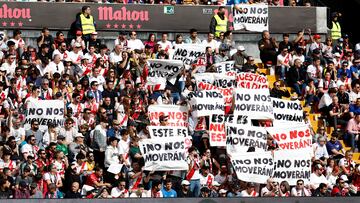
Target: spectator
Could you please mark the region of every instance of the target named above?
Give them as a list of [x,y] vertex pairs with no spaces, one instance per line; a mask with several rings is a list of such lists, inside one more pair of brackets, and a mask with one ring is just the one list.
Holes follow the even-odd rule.
[[281,89],[280,85],[280,81],[275,81],[273,85],[274,87],[271,89],[270,94],[271,97],[279,98],[281,99],[283,97],[290,97],[290,92],[286,89],[285,89],[286,87],[285,86]]
[[247,56],[249,57],[246,57],[246,62],[242,68],[242,71],[245,72],[250,72],[254,73],[258,72],[258,67],[255,63],[255,59],[251,56]]
[[360,145],[358,137],[360,132],[360,115],[359,113],[355,113],[353,118],[348,121],[346,131],[347,131],[346,136],[344,136],[349,144],[352,150],[358,151]]
[[118,187],[114,187],[111,191],[111,196],[114,198],[127,198],[129,197],[129,193],[127,189],[125,188],[126,184],[127,183],[123,180],[120,180],[118,184]]
[[251,183],[247,183],[246,188],[245,190],[241,191],[241,196],[244,197],[257,197],[259,195],[256,191],[255,188],[255,184],[250,182]]
[[137,39],[137,33],[134,31],[133,31],[128,35],[130,35],[130,39],[126,42],[128,42],[127,47],[131,50],[136,50],[136,49],[140,50],[144,49],[144,45],[141,40]]
[[304,196],[311,196],[311,192],[304,186],[304,181],[300,179],[300,180],[297,181],[296,186],[292,188],[291,192],[291,196],[303,197]]
[[326,144],[327,149],[330,156],[331,157],[338,160],[344,157],[345,152],[342,145],[338,140],[338,134],[337,132],[333,132],[332,136],[331,134],[331,139]]
[[326,184],[324,183],[320,183],[319,187],[315,190],[312,196],[317,197],[328,197],[331,195],[328,193],[328,189]]
[[237,47],[237,52],[235,53],[231,56],[231,60],[232,60],[236,61],[234,63],[234,68],[239,69],[237,70],[242,70],[243,67],[245,63],[245,59],[247,58],[247,54],[245,52],[245,47],[240,45],[240,46]]
[[183,198],[189,197],[193,197],[189,188],[190,186],[190,182],[186,180],[183,180],[181,183],[181,189],[178,195],[178,197],[185,197]]
[[294,61],[294,65],[291,67],[290,68],[287,75],[287,84],[291,87],[293,87],[298,96],[301,96],[306,86],[305,80],[306,82],[306,77],[305,72],[300,59],[295,59]]
[[276,42],[275,38],[270,38],[270,35],[268,31],[263,31],[262,35],[262,39],[258,42],[258,46],[260,51],[260,57],[262,61],[264,64],[270,61],[274,64],[276,63],[276,48],[278,48],[277,42]]
[[177,193],[176,191],[172,189],[172,184],[171,180],[166,180],[165,182],[165,186],[161,191],[163,195],[164,198],[175,198],[177,197]]
[[190,36],[187,38],[186,38],[184,42],[186,43],[184,44],[201,44],[201,40],[197,37],[197,30],[193,28],[191,29],[190,30]]
[[314,172],[310,175],[310,187],[312,190],[316,190],[319,186],[321,183],[328,184],[328,182],[324,175],[322,174],[324,170],[323,166],[320,164],[316,164],[314,168]]

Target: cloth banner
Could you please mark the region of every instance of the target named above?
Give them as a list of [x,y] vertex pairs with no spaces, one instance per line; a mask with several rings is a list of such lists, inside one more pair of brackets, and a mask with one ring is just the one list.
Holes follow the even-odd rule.
[[230,123],[246,125],[250,123],[249,122],[247,118],[247,116],[236,116],[235,119],[233,114],[230,114],[226,115],[213,115],[210,117],[209,132],[209,136],[210,146],[226,146],[226,138],[225,123]]
[[237,85],[239,88],[254,89],[269,89],[269,86],[267,77],[259,74],[244,72],[238,73],[236,77]]
[[247,89],[239,88],[235,90],[234,89],[235,99],[235,104],[234,115],[246,115],[250,117],[248,118],[255,119],[273,119],[273,108],[269,91],[269,89]]
[[64,102],[61,100],[39,100],[35,102],[31,101],[27,103],[27,107],[26,111],[24,125],[25,129],[30,129],[32,120],[37,120],[39,123],[39,129],[43,131],[48,129],[47,128],[50,122],[60,127],[64,126]]
[[161,115],[168,116],[168,126],[181,126],[188,127],[188,110],[187,106],[171,105],[150,105],[148,108],[149,117],[151,125],[156,126],[160,125],[159,119]]
[[224,74],[231,74],[236,73],[236,70],[234,68],[234,62],[236,61],[226,61],[222,62],[214,64],[215,69],[217,73]]
[[275,98],[271,98],[273,103],[273,109],[274,117],[273,126],[279,126],[285,124],[294,124],[299,125],[304,124],[303,115],[303,109],[299,101],[294,101],[286,100]]
[[173,84],[175,83],[176,77],[181,71],[182,70],[183,62],[179,60],[174,60],[154,59],[150,59],[148,60],[149,68],[149,73],[147,79],[147,84],[149,85],[166,84],[166,80],[172,83]]
[[188,133],[188,129],[187,127],[183,127],[165,126],[148,126],[148,127],[150,138],[156,139],[160,139],[164,138],[166,139],[170,137],[184,137],[185,139],[185,146],[186,152],[192,145],[192,138]]
[[306,125],[293,125],[291,126],[287,125],[287,126],[280,127],[282,126],[272,127],[266,128],[267,132],[272,136],[279,146],[280,149],[287,150],[296,150],[304,148],[310,149],[312,145],[312,135],[311,135],[309,127]]
[[224,106],[225,108],[224,101],[225,103],[224,98],[220,91],[216,90],[206,90],[202,91],[195,91],[190,93],[189,96],[190,100],[189,102],[191,106],[192,111],[192,115],[196,117],[207,116],[213,115],[214,114],[218,114],[223,115],[224,113]]
[[255,153],[237,154],[231,157],[231,161],[233,168],[235,171],[237,176],[240,180],[248,182],[252,182],[262,184],[266,183],[267,179],[273,176],[274,168],[274,161],[271,152],[264,152],[260,153]]
[[149,139],[145,139],[141,140],[139,144],[140,150],[143,155],[145,162],[144,170],[153,171],[157,171],[180,170],[188,170],[188,165],[186,161],[187,155],[186,156],[185,137],[168,137],[167,139],[155,138]]
[[266,129],[262,127],[258,127],[247,125],[231,124],[227,123],[225,124],[226,128],[226,145],[227,153],[231,155],[234,154],[245,153],[249,150],[250,146],[254,148],[256,152],[266,151],[267,147],[267,134]]
[[204,57],[205,56],[206,46],[201,44],[179,44],[175,46],[175,51],[174,51],[172,59],[176,60],[180,60],[183,61],[184,65],[186,65],[188,69],[190,65],[197,63],[197,59],[200,57]]
[[242,11],[237,10],[233,7],[233,24],[234,30],[244,30],[258,32],[262,32],[265,30],[269,30],[269,12],[268,5],[262,4],[253,4],[249,5],[245,4],[241,4],[239,5]]
[[304,180],[305,185],[309,182],[311,171],[311,154],[308,149],[301,149],[299,150],[278,150],[274,151],[274,160],[275,170],[273,176],[274,181],[280,182],[283,181],[287,181],[291,185],[296,185],[296,181],[300,179]]

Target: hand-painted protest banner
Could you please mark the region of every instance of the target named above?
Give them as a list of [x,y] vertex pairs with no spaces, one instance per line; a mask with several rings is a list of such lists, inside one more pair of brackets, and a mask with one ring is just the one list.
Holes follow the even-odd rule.
[[212,84],[214,83],[214,79],[215,79],[214,75],[216,74],[213,73],[197,73],[193,75],[195,79],[195,81],[198,85],[201,82]]
[[183,66],[183,62],[179,60],[174,60],[154,59],[150,59],[148,60],[149,68],[149,73],[147,79],[147,84],[150,85],[155,85],[160,83],[167,80],[173,84],[175,83],[174,79],[176,79],[176,77],[181,71]]
[[279,146],[280,149],[287,150],[295,150],[305,148],[309,149],[312,145],[312,135],[311,135],[309,127],[306,125],[294,125],[290,126],[288,125],[286,126],[282,126],[272,127],[266,128],[267,132],[272,136]]
[[144,170],[153,171],[157,171],[180,170],[188,170],[188,165],[186,161],[186,157],[185,138],[183,137],[169,137],[166,139],[158,139],[160,138],[146,139],[142,140],[139,144],[140,150],[144,158],[145,162]]
[[235,103],[234,115],[246,115],[253,119],[273,119],[273,110],[269,89],[247,89],[239,88],[234,91]]
[[187,127],[183,127],[165,126],[148,126],[150,138],[156,139],[160,139],[165,138],[165,139],[173,137],[184,137],[185,139],[185,146],[186,152],[192,145],[192,137],[188,135],[188,129]]
[[190,100],[189,102],[191,106],[192,111],[192,115],[196,117],[207,116],[209,116],[215,114],[224,114],[225,107],[224,102],[224,98],[220,91],[216,90],[205,90],[203,91],[195,91],[190,93],[189,96]]
[[266,183],[267,179],[273,176],[274,170],[274,161],[271,152],[264,152],[260,153],[256,153],[236,154],[231,157],[231,162],[234,169],[237,175],[238,179],[248,182],[253,182],[257,183],[262,184]]
[[233,88],[221,88],[209,83],[205,82],[197,82],[197,86],[198,90],[216,90],[220,91],[223,96],[224,96],[225,106],[230,106],[232,105],[233,95]]
[[249,5],[245,4],[240,4],[242,5],[239,5],[241,10],[236,10],[238,9],[233,8],[233,24],[234,30],[244,30],[257,32],[261,32],[265,30],[269,30],[269,21],[268,12],[269,10],[267,5],[263,4],[253,4]]
[[187,106],[171,105],[150,105],[148,108],[149,117],[150,121],[150,125],[156,126],[160,125],[159,119],[161,115],[168,116],[168,126],[181,126],[188,127],[188,110]]
[[309,182],[311,171],[311,153],[306,149],[299,149],[297,150],[278,150],[274,151],[274,162],[275,170],[273,176],[274,181],[279,181],[277,182],[286,181],[291,185],[296,185],[296,181],[300,179],[304,180],[305,184]]
[[268,80],[266,76],[261,75],[253,73],[244,72],[237,74],[236,78],[238,88],[255,89],[268,89],[269,87]]
[[214,66],[216,69],[217,73],[224,74],[228,74],[228,73],[232,74],[237,72],[236,71],[234,68],[234,61],[224,61],[226,62],[222,62],[214,64]]
[[236,88],[237,84],[235,78],[235,76],[225,75],[215,74],[214,77],[214,84],[216,87],[223,88],[227,88],[225,89],[232,88]]
[[273,109],[274,117],[273,126],[277,127],[275,126],[286,124],[300,124],[298,125],[304,124],[303,115],[303,109],[299,101],[294,101],[286,100],[275,98],[271,98],[273,103]]
[[38,121],[40,126],[39,125],[40,130],[46,130],[50,122],[58,126],[63,126],[64,124],[64,102],[61,100],[39,100],[35,102],[31,101],[27,103],[26,117],[25,118],[24,125],[25,129],[29,129],[31,124],[31,121],[34,120]]
[[190,66],[191,65],[197,63],[197,59],[200,57],[204,57],[205,55],[206,47],[205,45],[193,44],[180,44],[175,46],[175,50],[173,54],[173,59],[175,60],[179,60],[183,61],[184,65]]
[[234,118],[234,114],[230,114],[228,115],[213,115],[210,117],[209,132],[209,136],[210,146],[226,146],[226,136],[225,123],[230,123],[246,125],[250,123],[249,122],[247,118],[247,116],[241,116],[239,115]]
[[266,141],[267,134],[266,129],[262,127],[258,127],[246,125],[231,124],[227,123],[225,124],[226,128],[226,136],[227,134],[226,143],[227,153],[230,154],[234,154],[245,153],[248,151],[250,147],[254,148],[256,152],[263,151],[267,150],[267,139]]

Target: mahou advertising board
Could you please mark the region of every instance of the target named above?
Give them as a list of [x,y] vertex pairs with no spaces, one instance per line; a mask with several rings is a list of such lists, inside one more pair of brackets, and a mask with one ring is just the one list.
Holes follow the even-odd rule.
[[[35,29],[39,30],[45,26],[51,29],[69,30],[71,24],[75,21],[76,16],[84,5],[89,5],[97,25],[97,31],[113,31],[126,30],[151,31],[188,32],[190,28],[195,28],[200,32],[208,32],[211,18],[218,10],[218,6],[186,6],[178,5],[174,6],[168,5],[146,5],[114,4],[72,3],[23,2],[0,2],[0,29]],[[316,31],[316,8],[309,8],[305,9],[296,7],[296,8],[289,7],[285,8],[269,7],[269,31],[274,32],[283,33],[281,32],[296,33],[299,27],[305,27]],[[232,24],[233,20],[231,7],[227,7],[225,14],[229,20],[229,30],[233,29]],[[296,27],[292,25],[298,19],[303,19],[297,22]]]

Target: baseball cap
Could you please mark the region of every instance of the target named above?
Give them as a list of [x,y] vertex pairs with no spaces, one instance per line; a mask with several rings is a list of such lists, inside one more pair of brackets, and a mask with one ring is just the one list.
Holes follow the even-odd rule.
[[220,185],[217,181],[213,181],[213,184],[211,185],[216,186],[220,186]]
[[85,137],[81,134],[83,133],[77,133],[75,137],[75,138],[80,137],[84,138]]
[[95,35],[99,34],[95,31],[96,32],[92,32],[91,35]]
[[317,34],[312,37],[315,39],[320,39],[322,37],[318,34]]
[[223,194],[227,193],[227,190],[223,189],[220,189],[219,192],[219,194]]
[[333,55],[336,57],[341,57],[340,53],[338,52],[337,52]]
[[82,35],[82,33],[79,29],[77,32],[76,30],[76,35]]
[[120,122],[117,120],[113,120],[112,124],[113,122],[113,125],[120,125]]
[[237,50],[240,51],[245,51],[245,47],[241,45],[237,47]]
[[58,135],[57,137],[58,141],[60,139],[65,139],[65,136],[63,135]]
[[162,115],[159,117],[159,122],[163,122],[167,117],[168,119],[168,116]]
[[186,180],[183,180],[181,183],[181,185],[190,185],[190,182]]
[[339,42],[343,42],[344,41],[343,38],[339,38],[338,40]]
[[347,176],[344,174],[345,175],[341,175],[340,178],[346,182],[349,181]]
[[80,48],[81,46],[81,44],[77,42],[74,44],[75,47]]

